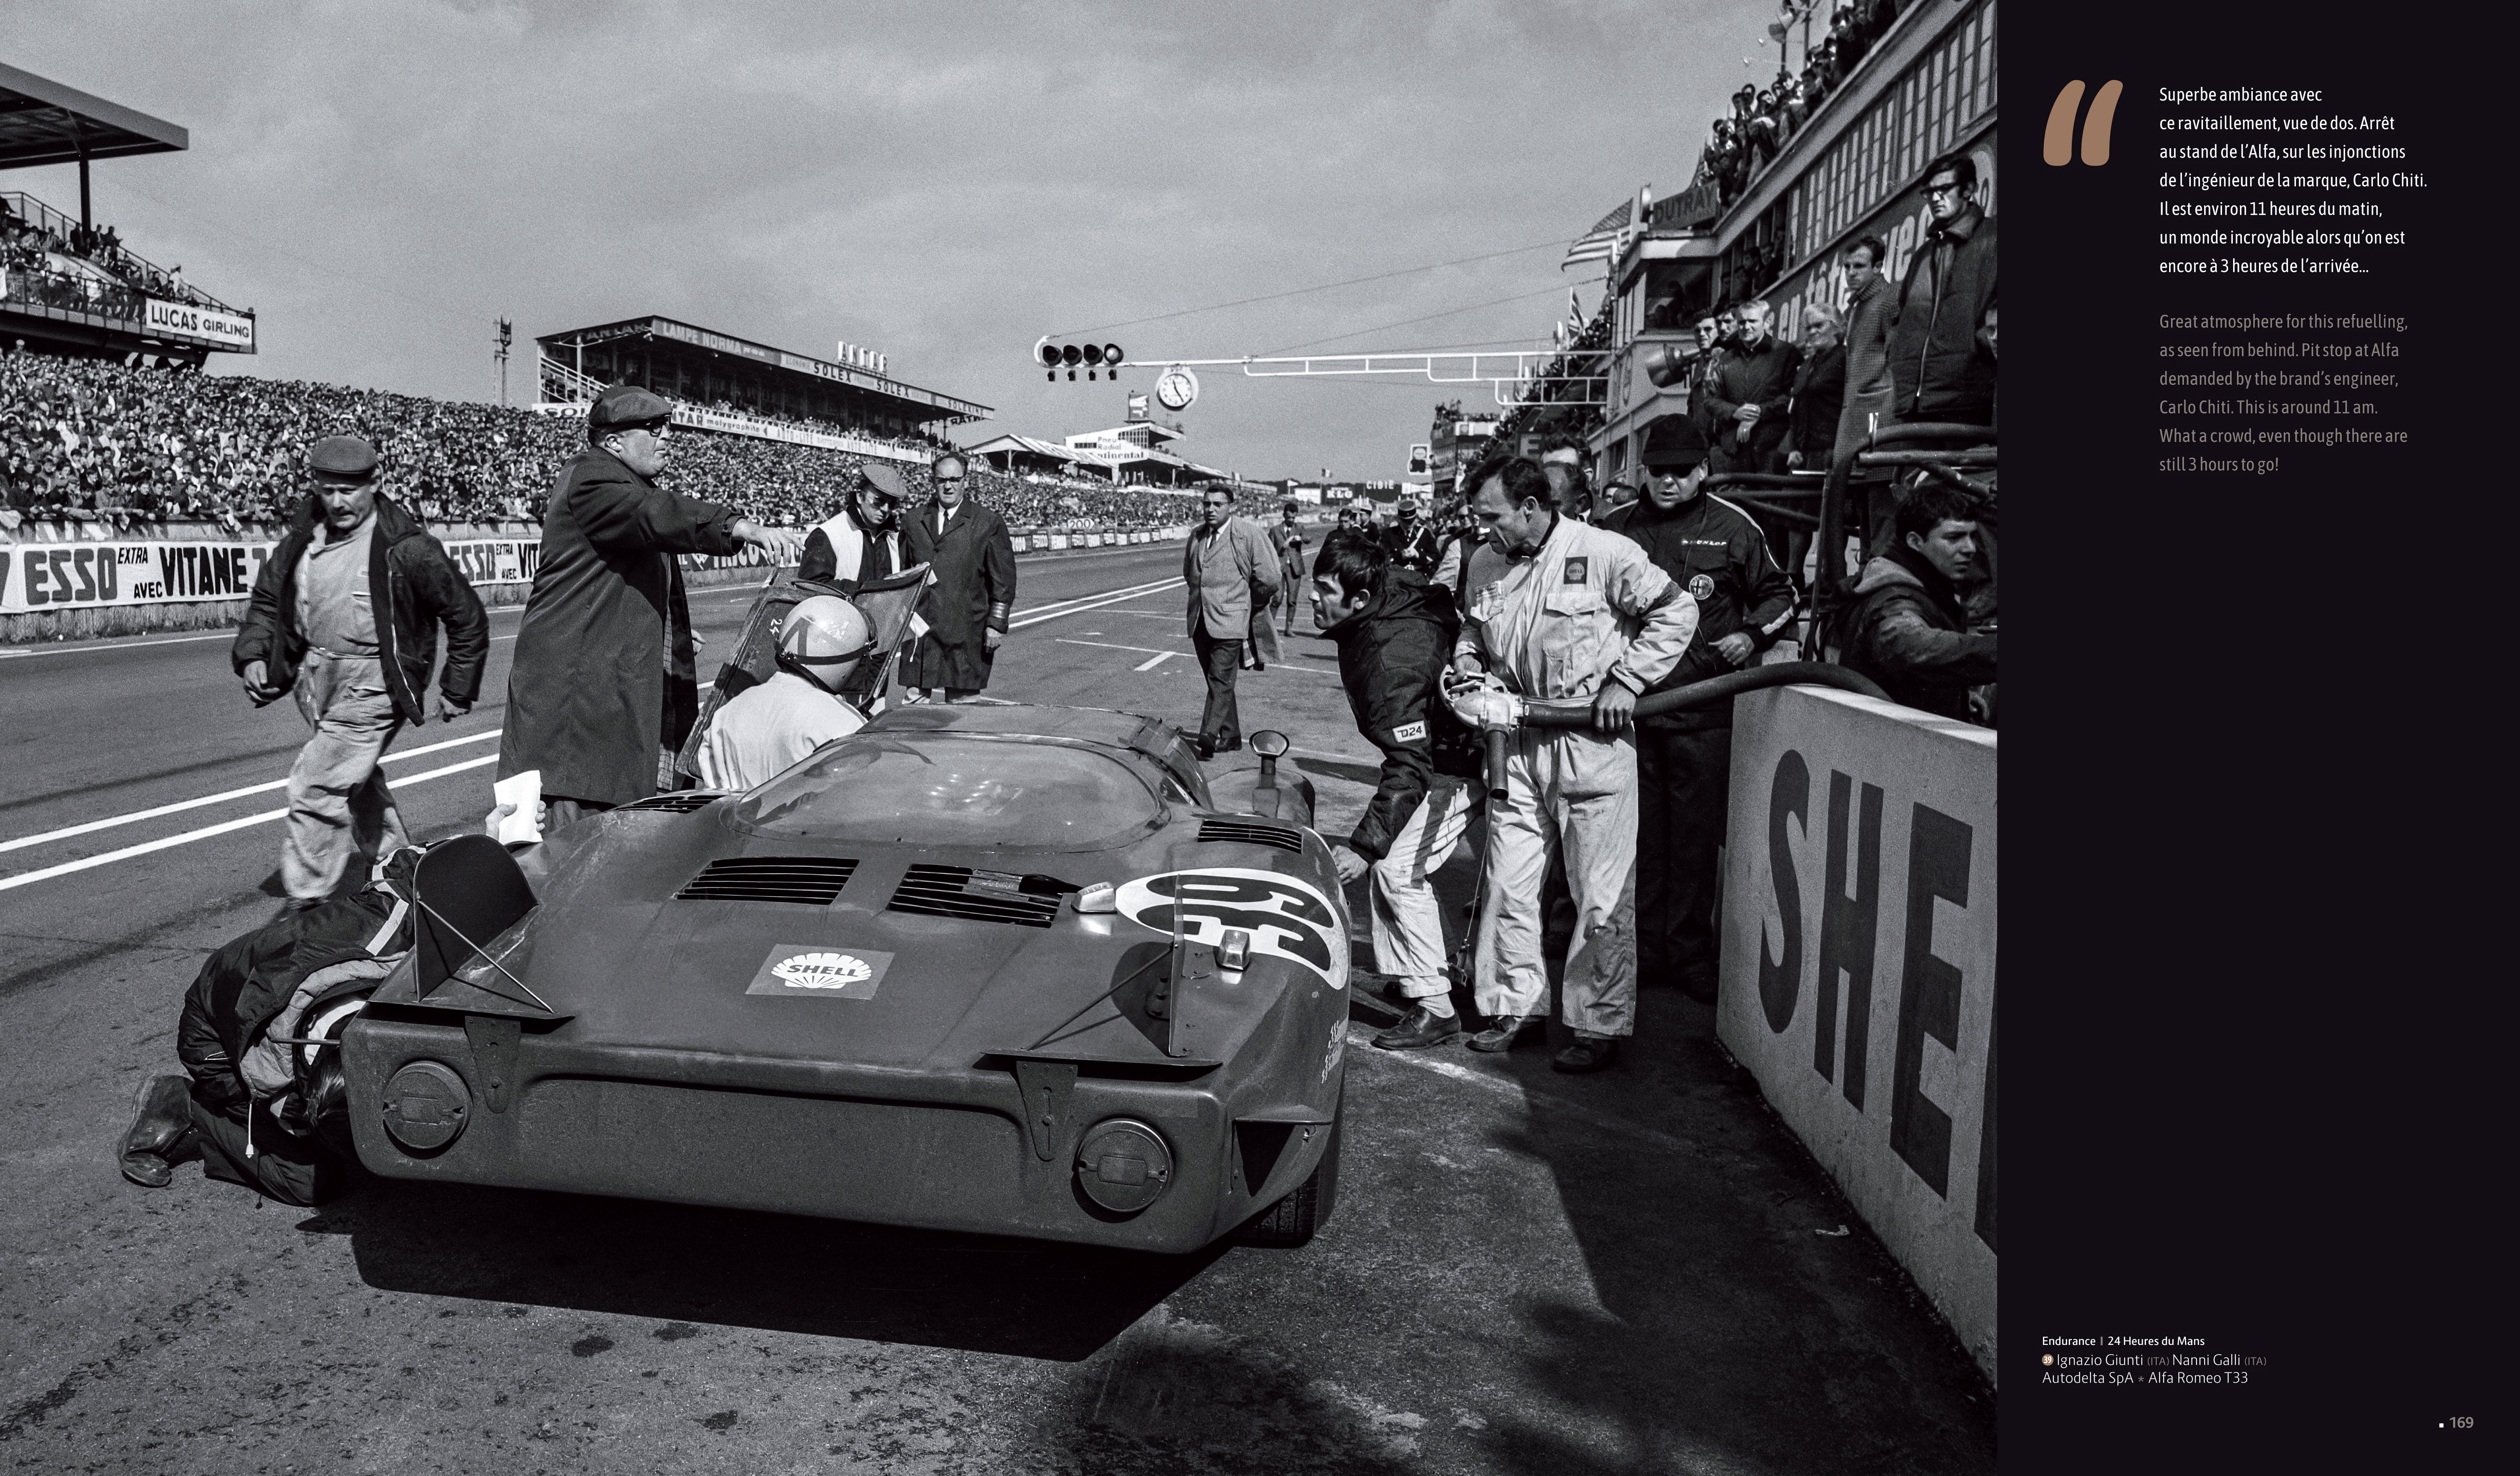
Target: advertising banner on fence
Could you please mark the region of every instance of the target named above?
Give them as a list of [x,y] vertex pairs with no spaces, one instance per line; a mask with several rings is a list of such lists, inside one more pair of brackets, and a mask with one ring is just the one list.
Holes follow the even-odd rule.
[[1722,935],[1719,1038],[1759,1080],[1763,1093],[1946,1318],[1991,1379],[1996,1376],[1996,1174],[1997,745],[1995,733],[1837,691],[1789,687],[1742,695],[1735,705]]
[[207,344],[222,349],[248,353],[256,350],[253,318],[201,306],[151,297],[146,300],[145,331],[153,335]]
[[[68,608],[247,599],[277,541],[266,539],[226,542],[140,540],[68,544],[0,544],[0,613],[16,614]],[[454,540],[444,545],[459,568],[477,588],[530,583],[540,545],[535,539]]]

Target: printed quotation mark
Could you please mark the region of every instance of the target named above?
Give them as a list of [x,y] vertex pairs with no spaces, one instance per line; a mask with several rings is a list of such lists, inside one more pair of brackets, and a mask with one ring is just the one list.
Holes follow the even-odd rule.
[[[2062,166],[2071,162],[2074,122],[2086,90],[2084,81],[2072,80],[2061,89],[2049,112],[2043,139],[2043,160],[2050,166]],[[2106,165],[2110,157],[2110,137],[2116,106],[2124,87],[2121,81],[2110,80],[2099,87],[2082,128],[2081,157],[2086,166]]]

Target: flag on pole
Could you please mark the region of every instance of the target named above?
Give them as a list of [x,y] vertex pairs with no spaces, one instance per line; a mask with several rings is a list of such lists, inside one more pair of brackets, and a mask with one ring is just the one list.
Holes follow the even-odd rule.
[[1569,306],[1569,314],[1567,322],[1569,335],[1580,334],[1584,326],[1584,318],[1581,310],[1580,297],[1576,290],[1570,288]]
[[1607,260],[1613,255],[1631,222],[1635,206],[1634,201],[1624,201],[1571,246],[1561,263],[1561,269],[1585,261]]

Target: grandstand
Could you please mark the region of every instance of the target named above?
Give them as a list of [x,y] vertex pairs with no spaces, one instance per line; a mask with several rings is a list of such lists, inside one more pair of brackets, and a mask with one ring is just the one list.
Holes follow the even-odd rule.
[[892,460],[922,462],[946,445],[941,433],[952,425],[988,418],[991,408],[899,380],[862,364],[842,365],[655,315],[537,336],[541,407],[579,414],[606,385],[627,381],[649,386],[676,403],[676,425]]
[[0,64],[0,170],[76,162],[79,176],[79,211],[75,219],[23,192],[0,193],[0,344],[74,356],[111,358],[198,369],[208,352],[255,352],[255,322],[252,310],[235,308],[183,280],[180,268],[162,268],[126,246],[114,226],[98,227],[93,217],[90,167],[93,160],[186,150],[190,137],[182,127]]

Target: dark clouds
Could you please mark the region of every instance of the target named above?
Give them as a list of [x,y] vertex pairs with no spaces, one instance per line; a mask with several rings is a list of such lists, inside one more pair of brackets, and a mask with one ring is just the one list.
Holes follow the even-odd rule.
[[[1214,357],[1272,350],[1527,292],[1521,300],[1331,343],[1328,351],[1545,338],[1571,281],[1595,306],[1598,268],[1555,271],[1561,246],[1642,183],[1677,192],[1728,89],[1774,69],[1761,0],[1642,3],[899,4],[128,4],[13,5],[10,62],[191,128],[190,153],[98,165],[97,208],[140,252],[258,312],[265,352],[231,368],[474,399],[494,394],[489,322],[510,313],[524,336],[653,311],[827,357],[839,337],[885,351],[902,377],[998,407],[986,428],[1053,435],[1116,422],[1121,394],[1102,385],[1045,384],[1023,359],[1037,335],[1531,244],[1543,250],[1112,333],[1131,352]],[[1392,476],[1447,389],[1418,380],[1248,382],[1224,370],[1185,418],[1193,458],[1257,475]],[[0,180],[74,211],[74,176],[47,168]],[[530,375],[529,351],[511,370],[519,396]]]

